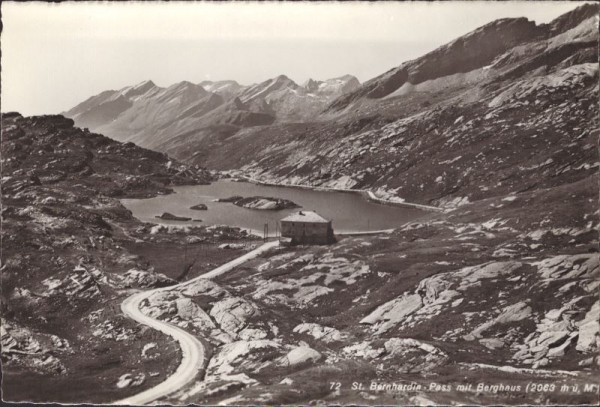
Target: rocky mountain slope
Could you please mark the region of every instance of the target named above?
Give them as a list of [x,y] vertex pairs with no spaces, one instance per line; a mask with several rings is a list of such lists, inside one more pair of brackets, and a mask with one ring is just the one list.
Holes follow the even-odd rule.
[[[598,381],[600,335],[598,289],[598,195],[598,8],[589,4],[540,27],[522,18],[496,21],[375,79],[331,103],[319,121],[246,128],[232,136],[204,134],[201,140],[183,135],[176,138],[177,143],[160,147],[184,160],[275,183],[373,189],[379,196],[443,207],[447,212],[428,216],[385,236],[344,238],[330,248],[294,248],[275,253],[187,293],[175,293],[172,300],[157,300],[148,313],[169,308],[181,295],[193,301],[208,316],[225,308],[234,316],[215,326],[199,327],[214,349],[204,379],[174,395],[169,401],[206,404],[293,403],[435,404],[596,403],[598,388],[585,386]],[[411,390],[394,390],[393,385],[416,384]],[[541,384],[540,391],[526,392],[526,384]]]
[[[537,188],[546,188],[583,179],[597,172],[595,141],[597,136],[598,56],[598,18],[596,5],[588,5],[546,26],[535,27],[521,19],[491,23],[398,69],[412,72],[409,79],[416,83],[403,81],[375,97],[367,95],[371,82],[332,103],[330,109],[350,103],[329,120],[299,123],[278,123],[258,129],[248,128],[240,130],[234,137],[206,136],[197,142],[191,137],[179,137],[176,145],[161,145],[168,153],[185,160],[225,170],[241,169],[248,175],[271,182],[296,183],[319,186],[374,189],[384,196],[444,207],[450,207],[489,197]],[[501,43],[494,48],[498,52],[474,63],[466,62],[474,50],[495,39]],[[465,66],[465,72],[443,69],[423,74],[434,67]],[[385,88],[389,82],[387,74],[373,80]],[[515,25],[524,33],[517,36]]]
[[[537,25],[525,18],[510,18],[497,20],[483,26],[415,60],[408,61],[378,77],[367,82],[357,89],[339,98],[328,107],[328,111],[336,111],[349,108],[362,98],[378,99],[391,94],[406,84],[415,85],[438,78],[470,72],[479,68],[493,69],[508,58],[507,51],[514,49],[522,51],[533,46],[537,55],[537,66],[526,68],[530,70],[546,65],[550,67],[565,58],[564,54],[569,52],[564,48],[551,45],[544,41],[568,31],[578,26],[584,21],[597,15],[596,5],[588,4],[562,16],[548,24]],[[559,39],[563,47],[570,48],[593,48],[595,39],[592,31],[563,42]],[[563,58],[556,61],[551,61],[557,58]],[[521,52],[520,56],[527,55]]]
[[[218,250],[220,244],[245,238],[241,231],[198,227],[187,230],[162,228],[140,223],[117,201],[119,197],[146,197],[169,193],[173,185],[207,183],[212,177],[202,168],[182,164],[164,155],[73,127],[73,120],[59,116],[23,117],[16,113],[2,114],[2,200],[1,333],[4,400],[81,402],[86,401],[107,402],[132,393],[161,381],[176,365],[177,348],[169,339],[143,329],[123,317],[119,311],[120,303],[129,290],[168,285],[184,275],[190,276],[209,268],[217,261],[238,255],[242,250]],[[118,386],[119,377],[127,374],[137,377],[127,386]],[[199,242],[208,249],[201,258],[197,255]]]
[[[212,355],[203,379],[165,400],[173,403],[230,404],[342,403],[424,405],[447,404],[594,404],[597,400],[598,371],[599,319],[598,278],[599,274],[597,180],[589,178],[581,182],[551,189],[538,189],[511,196],[488,198],[447,213],[410,223],[392,233],[371,237],[345,237],[332,247],[299,247],[280,250],[213,281],[204,281],[166,298],[154,298],[146,312],[160,316],[175,303],[191,300],[197,311],[180,315],[174,322],[185,324],[211,343]],[[216,325],[203,315],[221,315]],[[525,391],[533,383],[541,389]]]
[[255,85],[243,86],[234,81],[204,81],[197,85],[186,81],[175,84],[167,88],[160,88],[150,80],[116,91],[106,91],[92,97],[63,114],[73,119],[78,127],[86,127],[120,141],[130,141],[142,146],[161,150],[159,146],[179,136],[202,138],[202,134],[218,135],[223,133],[231,135],[242,128],[266,125],[276,122],[301,121],[314,116],[335,98],[355,89],[360,85],[357,79],[350,75],[323,81],[310,81],[304,86],[300,86],[287,77],[282,75]]
[[[109,196],[143,196],[165,190],[171,182],[203,181],[200,165],[276,183],[370,189],[388,200],[405,200],[441,207],[444,211],[432,212],[392,232],[369,236],[341,236],[332,246],[280,248],[216,278],[151,297],[142,311],[189,331],[202,340],[209,355],[203,376],[163,401],[181,404],[479,404],[593,404],[598,402],[600,326],[598,231],[600,227],[598,129],[598,5],[585,5],[540,27],[522,18],[496,21],[360,86],[329,104],[318,120],[290,123],[272,120],[275,100],[300,88],[282,76],[232,95],[218,95],[224,102],[201,117],[212,117],[212,125],[156,142],[155,147],[187,163],[181,164],[155,153],[78,130],[62,118],[3,118],[3,164],[12,178],[4,180],[3,245],[9,254],[3,265],[3,347],[17,351],[3,356],[9,365],[8,388],[17,389],[40,364],[55,366],[54,357],[69,371],[80,372],[92,366],[102,372],[96,401],[113,389],[122,397],[159,381],[173,367],[175,350],[169,341],[111,314],[109,305],[123,298],[123,287],[156,286],[187,275],[183,264],[174,272],[171,266],[187,242],[224,236],[206,229],[175,230],[140,224]],[[120,161],[118,174],[101,147],[91,148],[92,158],[73,146],[87,139],[109,144],[128,159]],[[151,111],[155,105],[152,86],[144,83],[128,91]],[[80,366],[59,345],[63,338],[93,356]],[[78,115],[118,99],[103,93],[79,106]],[[66,382],[59,371],[34,377],[45,389]],[[74,309],[73,334],[55,322],[64,308]],[[210,91],[187,85],[169,92],[211,98]],[[237,120],[264,120],[258,128],[221,120],[220,108]],[[221,255],[217,251],[197,258],[196,274]],[[70,207],[66,226],[48,197]],[[79,287],[103,305],[79,305]],[[345,85],[308,82],[302,88],[316,90]],[[44,156],[38,182],[23,169],[36,168]],[[157,156],[143,168],[136,154]],[[223,231],[230,240],[243,237],[235,231]],[[54,166],[68,175],[55,181]],[[117,362],[108,355],[136,355]],[[167,126],[183,126],[187,119],[182,117]],[[65,136],[64,145],[44,142]],[[99,295],[89,284],[96,281]]]

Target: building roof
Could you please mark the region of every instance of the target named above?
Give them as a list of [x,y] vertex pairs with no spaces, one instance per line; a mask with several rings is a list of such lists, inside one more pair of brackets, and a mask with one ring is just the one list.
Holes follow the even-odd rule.
[[280,221],[291,222],[297,222],[320,223],[328,223],[329,221],[313,211],[298,211],[300,212],[293,213],[282,219]]

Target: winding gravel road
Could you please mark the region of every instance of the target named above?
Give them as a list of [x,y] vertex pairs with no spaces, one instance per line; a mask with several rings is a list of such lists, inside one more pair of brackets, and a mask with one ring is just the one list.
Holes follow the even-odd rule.
[[201,279],[210,279],[223,274],[273,248],[279,245],[279,241],[271,241],[209,272],[188,281],[172,286],[159,288],[134,294],[123,301],[121,305],[121,309],[125,315],[141,324],[148,326],[170,336],[177,341],[181,349],[182,360],[178,368],[169,378],[155,386],[140,393],[115,402],[113,404],[128,405],[145,405],[160,399],[184,387],[196,378],[205,365],[205,351],[203,345],[197,338],[180,328],[159,320],[149,317],[141,312],[140,306],[143,301],[155,293],[183,288]]

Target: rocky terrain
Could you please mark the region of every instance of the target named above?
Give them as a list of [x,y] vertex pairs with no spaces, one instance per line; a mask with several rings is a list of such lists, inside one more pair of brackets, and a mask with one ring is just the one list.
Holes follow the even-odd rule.
[[[168,193],[168,185],[208,180],[200,165],[268,182],[371,190],[384,199],[432,205],[441,208],[395,230],[368,236],[339,236],[335,245],[279,248],[218,276],[156,293],[143,304],[143,312],[185,330],[201,340],[208,356],[201,376],[160,402],[233,405],[248,404],[597,404],[600,363],[600,290],[598,148],[598,6],[593,4],[580,7],[542,26],[521,18],[497,20],[357,87],[310,81],[302,87],[310,93],[330,85],[343,91],[313,119],[300,122],[279,120],[286,103],[269,103],[284,94],[303,94],[284,76],[248,88],[232,82],[178,85],[162,91],[147,83],[121,91],[131,96],[102,93],[70,111],[76,122],[112,109],[126,122],[139,116],[128,109],[160,109],[161,95],[176,93],[181,100],[197,100],[198,116],[215,118],[215,124],[151,145],[187,163],[73,128],[72,122],[61,117],[31,118],[3,116],[3,220],[3,342],[4,385],[17,400],[31,382],[41,383],[40,400],[64,386],[98,384],[92,398],[71,391],[70,400],[107,400],[127,396],[164,379],[177,363],[177,350],[167,338],[124,319],[113,307],[132,289],[170,285],[191,278],[254,247],[236,228],[158,226],[136,222],[114,197]],[[140,120],[138,129],[123,130],[142,140],[146,128]],[[165,132],[189,123],[184,117],[167,125]],[[208,113],[202,113],[216,96],[224,101]],[[217,122],[227,111],[237,122]],[[109,144],[117,154],[102,155]]]
[[169,339],[134,324],[120,313],[120,303],[129,291],[167,285],[210,269],[220,262],[244,252],[245,248],[223,251],[218,245],[247,238],[239,231],[226,228],[171,228],[140,223],[117,200],[121,197],[146,197],[169,193],[173,185],[207,183],[212,178],[204,168],[182,164],[164,155],[73,127],[73,121],[60,116],[23,117],[16,113],[2,114],[2,262],[1,275],[3,398],[9,400],[80,402],[86,401],[105,402],[133,393],[163,380],[176,366],[178,349]]
[[[143,312],[176,325],[204,340],[210,354],[203,377],[162,401],[177,403],[222,404],[302,404],[310,402],[378,404],[596,404],[598,383],[600,327],[598,232],[599,220],[597,179],[592,177],[572,185],[480,200],[445,213],[436,213],[389,233],[360,237],[340,237],[334,246],[281,248],[211,280],[200,280],[184,288],[151,297]],[[542,386],[539,391],[524,391],[531,383]]]
[[222,198],[217,201],[222,202],[229,202],[234,204],[234,205],[249,209],[264,210],[279,210],[300,207],[295,203],[286,199],[260,196],[252,197],[233,196],[228,198]]

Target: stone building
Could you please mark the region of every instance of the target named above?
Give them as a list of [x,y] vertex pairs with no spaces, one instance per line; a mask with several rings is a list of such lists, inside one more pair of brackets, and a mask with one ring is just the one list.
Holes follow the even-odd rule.
[[291,239],[291,244],[329,244],[335,242],[334,232],[332,226],[332,221],[324,218],[315,212],[311,211],[299,211],[288,216],[280,220],[281,237]]

